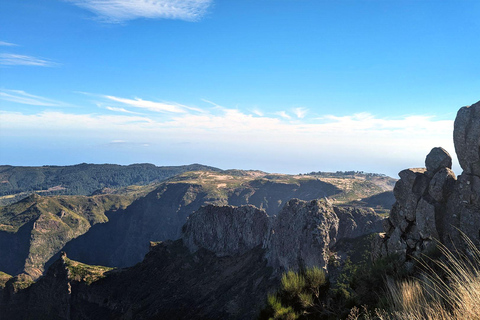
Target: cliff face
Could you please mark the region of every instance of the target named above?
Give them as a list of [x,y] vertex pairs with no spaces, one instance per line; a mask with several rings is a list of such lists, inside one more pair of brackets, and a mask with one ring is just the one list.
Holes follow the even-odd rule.
[[303,201],[296,199],[289,200],[276,216],[268,216],[265,211],[249,206],[240,207],[224,206],[205,206],[189,217],[183,229],[183,242],[193,253],[202,248],[213,252],[218,256],[235,255],[242,254],[255,247],[260,247],[264,249],[268,265],[279,271],[292,269],[297,270],[301,267],[319,266],[325,268],[328,262],[330,250],[341,238],[353,238],[381,230],[381,218],[369,210],[364,209],[340,208],[332,206],[328,201],[322,200]]
[[396,201],[390,213],[389,219],[385,220],[384,231],[377,240],[376,247],[376,256],[384,256],[391,254],[398,254],[400,259],[408,262],[414,257],[420,257],[422,253],[429,253],[435,246],[435,239],[439,240],[448,247],[462,248],[464,244],[460,233],[466,234],[476,245],[480,244],[480,117],[480,101],[471,106],[462,108],[458,111],[454,126],[454,141],[456,153],[463,172],[457,179],[451,169],[452,160],[448,152],[441,148],[433,148],[426,158],[425,163],[426,168],[406,169],[399,173],[400,179],[396,184],[394,190]]
[[[188,216],[204,205],[210,204],[239,206],[249,204],[265,210],[268,215],[276,215],[289,199],[296,198],[307,200],[326,197],[341,199],[360,198],[378,193],[387,188],[392,179],[385,177],[355,175],[343,177],[329,178],[306,175],[295,176],[268,174],[263,172],[230,170],[221,172],[207,171],[197,171],[180,174],[159,185],[142,187],[136,186],[114,190],[106,188],[92,196],[43,196],[33,195],[19,202],[0,208],[0,270],[15,275],[25,271],[34,278],[39,277],[48,266],[56,260],[62,250],[74,259],[88,263],[119,267],[131,266],[142,260],[148,249],[148,241],[155,240],[180,239],[181,229]],[[88,180],[78,178],[75,183],[80,184]],[[87,165],[72,169],[91,168]],[[86,170],[83,174],[87,176],[91,170]]]
[[250,204],[265,210],[268,215],[276,215],[283,205],[295,195],[301,196],[305,201],[331,195],[340,191],[335,186],[316,180],[309,180],[292,183],[261,181],[252,181],[241,186],[229,187],[224,180],[218,179],[214,181],[205,181],[198,183],[189,183],[179,182],[163,184],[146,196],[133,203],[121,214],[109,217],[109,223],[95,226],[86,234],[70,242],[62,249],[72,258],[86,263],[120,267],[130,266],[142,260],[143,256],[148,252],[148,242],[152,240],[176,240],[182,236],[182,226],[193,212],[208,204],[220,205],[245,205]]
[[83,196],[67,196],[45,197],[34,194],[16,203],[5,207],[0,207],[0,270],[14,275],[24,272],[35,279],[43,274],[45,263],[61,249],[66,243],[88,231],[92,225],[108,221],[107,214],[114,214],[131,204],[135,197],[131,195],[100,195],[87,197]]
[[[9,280],[0,300],[0,320],[7,319],[200,319],[254,319],[262,307],[267,294],[277,287],[279,274],[285,270],[316,265],[326,267],[331,248],[343,237],[355,237],[369,231],[379,225],[381,218],[367,210],[337,208],[324,200],[304,201],[292,198],[277,215],[269,216],[266,211],[249,205],[240,207],[207,205],[190,216],[183,228],[182,240],[151,243],[149,251],[142,262],[130,268],[107,271],[90,283],[84,271],[78,269],[78,264],[62,256],[52,264],[45,277],[40,278],[38,282],[23,290],[14,290],[14,279]],[[87,270],[96,270],[101,267],[89,266]]]

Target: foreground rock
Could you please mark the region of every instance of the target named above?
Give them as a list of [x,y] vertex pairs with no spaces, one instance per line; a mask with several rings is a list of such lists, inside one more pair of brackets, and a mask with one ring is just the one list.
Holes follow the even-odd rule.
[[400,260],[408,262],[425,254],[431,253],[436,247],[436,241],[439,241],[448,247],[461,249],[465,244],[462,235],[467,235],[475,244],[480,245],[480,113],[480,101],[473,105],[461,108],[458,112],[454,127],[454,141],[456,153],[463,172],[457,179],[451,169],[452,160],[448,152],[441,148],[433,148],[426,158],[425,163],[426,168],[408,169],[399,172],[400,179],[396,184],[394,190],[396,201],[384,226],[384,233],[378,237],[375,247],[375,256],[380,257],[395,253]]

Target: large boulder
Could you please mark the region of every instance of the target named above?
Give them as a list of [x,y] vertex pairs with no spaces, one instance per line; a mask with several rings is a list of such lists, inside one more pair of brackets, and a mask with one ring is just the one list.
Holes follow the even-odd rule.
[[426,158],[425,163],[427,171],[427,175],[431,177],[438,171],[445,168],[451,169],[452,165],[452,159],[449,153],[444,149],[440,147],[435,147],[437,148],[433,148]]

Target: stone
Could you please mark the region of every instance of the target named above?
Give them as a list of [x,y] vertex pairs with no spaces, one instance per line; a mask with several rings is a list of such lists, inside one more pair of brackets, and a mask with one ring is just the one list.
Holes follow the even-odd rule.
[[184,243],[192,253],[200,248],[204,248],[213,252],[218,256],[240,255],[264,243],[264,239],[269,227],[268,216],[265,211],[250,205],[239,207],[206,205],[190,216],[184,226],[182,238]]
[[458,112],[454,124],[454,141],[455,149],[460,165],[464,171],[465,174],[472,174],[480,177],[480,149],[479,151],[480,143],[480,101],[470,106],[461,108]]
[[428,192],[433,199],[438,202],[445,202],[453,191],[456,180],[455,174],[451,169],[447,168],[442,168],[434,175],[430,182]]
[[389,218],[385,218],[382,222],[383,228],[384,231],[387,236],[390,236],[394,229],[394,227]]
[[282,270],[298,270],[303,267],[309,267],[318,266],[323,269],[327,266],[329,255],[329,248],[336,243],[339,224],[339,219],[331,204],[323,200],[303,201],[296,199],[288,201],[272,223],[272,228],[274,231],[266,241],[264,247],[267,251],[266,256],[270,266]]
[[449,153],[444,149],[440,147],[435,147],[437,148],[433,148],[427,156],[425,161],[426,169],[427,169],[426,174],[431,177],[439,170],[445,168],[451,169],[452,165],[452,159]]
[[422,239],[438,239],[439,237],[436,227],[435,214],[435,209],[434,205],[430,204],[426,200],[422,199],[419,203],[416,214],[416,225],[419,234]]

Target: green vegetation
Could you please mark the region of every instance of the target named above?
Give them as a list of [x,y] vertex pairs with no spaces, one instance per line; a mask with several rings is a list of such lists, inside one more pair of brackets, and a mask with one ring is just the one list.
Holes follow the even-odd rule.
[[136,198],[146,193],[136,190],[130,193],[120,194],[109,194],[90,196],[57,196],[45,197],[34,194],[16,203],[6,206],[0,208],[0,231],[13,232],[17,232],[19,228],[31,221],[38,219],[43,214],[51,214],[54,216],[58,216],[61,220],[72,228],[75,228],[78,219],[85,220],[91,225],[108,221],[108,219],[105,214],[106,212],[124,209],[133,202]]
[[[267,307],[261,312],[260,319],[346,319],[351,313],[353,318],[353,313],[357,312],[359,317],[370,316],[375,309],[388,307],[386,278],[390,281],[399,281],[406,278],[408,274],[396,256],[391,256],[373,262],[370,251],[374,235],[369,235],[353,239],[344,239],[334,247],[348,256],[342,260],[337,260],[334,255],[330,256],[328,270],[333,277],[330,284],[322,270],[316,267],[298,272],[289,271],[282,275],[280,289],[274,294],[269,295],[267,299]],[[358,307],[363,305],[363,311]]]
[[114,269],[109,267],[84,264],[67,258],[65,256],[64,260],[66,266],[69,271],[69,279],[80,282],[84,282],[89,285],[94,282],[100,279],[105,277],[105,273]]
[[0,166],[0,206],[15,202],[33,192],[41,193],[43,195],[88,195],[104,188],[111,188],[116,189],[131,185],[145,185],[155,182],[163,181],[177,174],[188,171],[205,170],[218,171],[220,169],[196,164],[184,166],[166,167],[160,167],[150,164],[137,164],[126,166],[107,164],[100,165],[83,163],[78,165],[70,166],[17,167],[11,166]]
[[281,288],[277,293],[269,295],[267,301],[268,307],[261,312],[260,319],[312,319],[323,315],[328,312],[328,307],[323,303],[325,296],[328,292],[329,283],[326,277],[325,272],[317,267],[314,267],[298,273],[291,271],[283,274],[281,280]]
[[26,274],[20,274],[14,277],[13,276],[13,281],[12,283],[14,291],[17,292],[20,290],[26,289],[34,283],[33,279],[28,275]]
[[6,282],[12,278],[12,276],[6,273],[0,271],[0,289],[5,287]]

